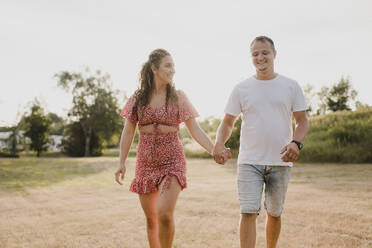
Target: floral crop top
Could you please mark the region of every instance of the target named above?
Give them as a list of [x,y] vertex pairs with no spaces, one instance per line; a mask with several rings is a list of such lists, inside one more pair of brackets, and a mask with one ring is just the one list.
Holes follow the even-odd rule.
[[135,102],[135,98],[134,94],[129,98],[120,114],[123,118],[124,117],[132,122],[137,123],[141,126],[152,124],[159,124],[177,127],[178,129],[179,124],[191,118],[195,118],[199,116],[198,112],[196,110],[189,100],[184,92],[180,90],[177,91],[178,99],[178,107],[173,101],[168,101],[168,106],[164,105],[156,109],[154,109],[149,105],[143,108],[138,108],[138,114],[136,115],[133,110]]

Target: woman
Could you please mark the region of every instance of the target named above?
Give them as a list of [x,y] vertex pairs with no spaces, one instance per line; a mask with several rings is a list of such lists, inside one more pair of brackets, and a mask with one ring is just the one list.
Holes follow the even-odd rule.
[[140,88],[130,97],[122,111],[121,115],[127,119],[122,134],[120,144],[120,166],[115,174],[117,183],[121,184],[126,170],[125,163],[134,135],[137,122],[139,127],[139,140],[137,154],[135,177],[130,186],[131,191],[139,194],[140,202],[146,217],[148,239],[151,248],[156,247],[171,247],[175,229],[173,215],[177,198],[180,191],[186,187],[186,162],[182,145],[178,137],[178,129],[181,122],[185,123],[192,137],[212,155],[213,144],[209,138],[201,129],[195,119],[199,115],[187,98],[184,92],[176,90],[172,80],[175,72],[172,57],[166,50],[156,49],[150,54],[147,62],[143,65],[140,75]]

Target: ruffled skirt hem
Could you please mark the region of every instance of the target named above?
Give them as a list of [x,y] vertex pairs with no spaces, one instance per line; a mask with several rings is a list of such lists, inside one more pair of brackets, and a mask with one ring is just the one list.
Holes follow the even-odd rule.
[[139,194],[145,194],[155,192],[159,190],[159,186],[163,180],[165,180],[164,184],[161,190],[161,194],[169,188],[172,176],[176,176],[181,187],[181,190],[187,188],[186,176],[184,175],[179,175],[171,173],[167,174],[165,174],[156,179],[140,178],[134,178],[130,186],[130,191]]

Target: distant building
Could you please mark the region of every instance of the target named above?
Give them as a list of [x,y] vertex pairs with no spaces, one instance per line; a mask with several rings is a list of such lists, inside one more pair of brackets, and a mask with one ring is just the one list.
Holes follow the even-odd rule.
[[50,142],[48,144],[48,150],[53,151],[61,151],[62,140],[63,136],[61,135],[50,135]]
[[[61,147],[62,141],[63,136],[59,135],[50,135],[50,140],[47,145],[48,146],[48,150],[53,151],[61,151]],[[0,132],[0,150],[8,149],[8,140],[12,133],[12,131],[8,131],[6,132]],[[25,147],[21,144],[18,144],[17,146],[19,150],[23,150],[24,148]],[[19,133],[20,137],[24,137],[24,131],[21,130]],[[29,138],[26,138],[26,143],[29,144],[30,142]]]
[[10,131],[6,131],[8,132],[0,132],[0,149],[7,149],[8,147],[8,140],[10,136],[13,133]]

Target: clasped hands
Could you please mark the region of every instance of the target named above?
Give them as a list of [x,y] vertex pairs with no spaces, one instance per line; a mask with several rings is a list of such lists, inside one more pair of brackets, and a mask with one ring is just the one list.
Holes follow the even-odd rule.
[[226,148],[223,144],[218,144],[216,143],[213,149],[212,154],[216,163],[221,164],[223,164],[222,165],[226,163],[226,161],[232,157],[231,153],[230,148]]
[[[216,143],[213,149],[212,154],[216,163],[221,164],[225,164],[227,160],[228,160],[232,157],[230,149],[225,147],[224,145]],[[282,155],[280,159],[284,162],[294,162],[298,157],[300,152],[296,144],[294,143],[290,143],[284,147],[283,148],[280,153]]]

